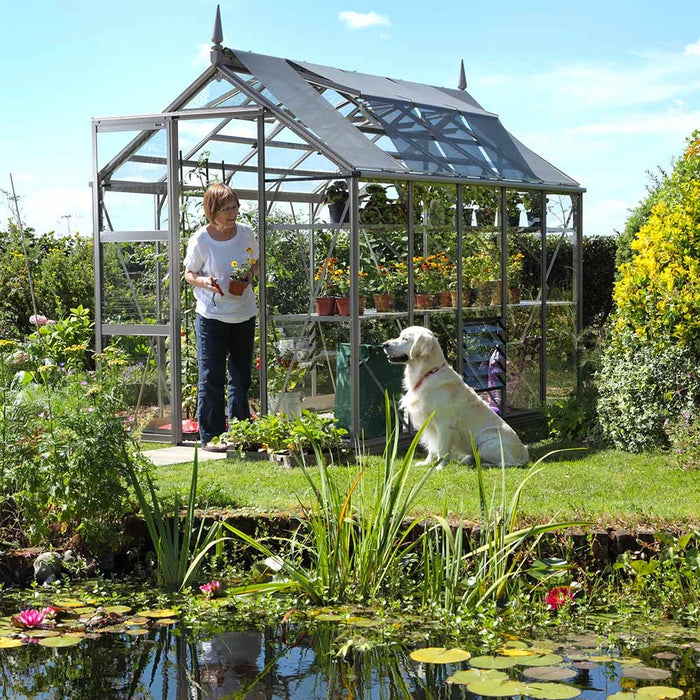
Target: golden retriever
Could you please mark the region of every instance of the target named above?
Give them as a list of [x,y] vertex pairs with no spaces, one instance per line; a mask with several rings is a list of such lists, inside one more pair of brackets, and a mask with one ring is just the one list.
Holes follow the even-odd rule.
[[390,363],[405,363],[404,380],[405,393],[400,406],[407,411],[414,426],[419,427],[434,413],[420,439],[428,454],[424,464],[439,461],[441,465],[450,460],[473,463],[470,433],[473,437],[482,463],[521,465],[529,460],[528,451],[512,428],[500,418],[476,392],[466,384],[454,370],[448,366],[438,341],[430,330],[419,326],[412,326],[403,330],[398,337],[383,343],[383,349]]

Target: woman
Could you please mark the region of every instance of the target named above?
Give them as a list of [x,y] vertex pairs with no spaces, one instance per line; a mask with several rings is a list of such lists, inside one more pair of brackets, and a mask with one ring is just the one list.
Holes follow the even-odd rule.
[[[228,418],[250,419],[248,392],[250,388],[257,307],[251,282],[258,269],[258,245],[251,228],[237,222],[240,203],[236,194],[227,184],[213,184],[204,193],[204,212],[209,224],[194,233],[189,240],[184,262],[186,282],[193,286],[196,303],[196,330],[199,373],[198,396],[198,416],[199,432],[202,449],[210,451],[226,451],[226,444],[213,440],[226,431],[225,397],[226,373],[228,368]],[[251,269],[244,292],[239,296],[229,293],[229,283],[232,267],[241,266],[251,262]]]

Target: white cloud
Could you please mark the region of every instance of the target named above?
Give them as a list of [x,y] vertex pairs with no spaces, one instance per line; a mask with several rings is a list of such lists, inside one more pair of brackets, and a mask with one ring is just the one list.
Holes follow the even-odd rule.
[[667,136],[671,134],[676,134],[684,137],[689,135],[700,123],[700,110],[683,114],[671,113],[630,116],[621,121],[600,122],[579,126],[564,130],[572,136],[603,136],[634,135],[638,136],[651,135]]
[[684,54],[694,56],[700,56],[700,39],[692,44],[687,45],[684,50]]
[[70,187],[24,188],[25,190],[17,193],[20,197],[20,208],[23,224],[34,229],[40,234],[53,230],[59,233],[64,233],[80,231],[83,235],[89,235],[92,230],[92,204],[90,187]]
[[345,23],[350,30],[363,29],[374,26],[391,26],[388,16],[381,15],[374,11],[363,13],[352,11],[341,11],[338,16],[341,22]]

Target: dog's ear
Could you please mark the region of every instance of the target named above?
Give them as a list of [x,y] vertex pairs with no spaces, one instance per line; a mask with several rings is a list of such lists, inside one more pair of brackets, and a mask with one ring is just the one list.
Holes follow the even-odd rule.
[[429,335],[419,335],[414,341],[409,353],[409,358],[414,359],[423,355],[427,355],[430,351],[432,339]]

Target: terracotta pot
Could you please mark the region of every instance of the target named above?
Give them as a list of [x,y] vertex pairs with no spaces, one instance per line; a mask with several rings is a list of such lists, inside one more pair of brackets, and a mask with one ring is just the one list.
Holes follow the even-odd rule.
[[453,306],[451,299],[451,292],[448,290],[440,292],[439,297],[439,305],[441,308]]
[[[467,288],[463,288],[462,295],[462,306],[465,307],[469,306],[470,297],[471,291]],[[456,290],[450,290],[450,296],[451,306],[455,309],[458,305],[458,299]]]
[[509,287],[509,299],[510,303],[515,304],[519,304],[521,301],[521,291],[519,287]]
[[477,289],[477,302],[479,305],[488,306],[492,304],[493,292],[494,288],[497,283],[495,280],[487,280],[479,283]]
[[317,297],[315,301],[316,303],[317,314],[320,316],[330,316],[335,314],[336,301],[335,297]]
[[434,307],[434,295],[430,294],[414,293],[414,304],[415,308],[420,309],[430,309]]
[[[350,297],[336,297],[336,313],[341,316],[350,316]],[[360,296],[359,301],[359,315],[364,314],[365,304],[365,298]]]
[[493,287],[491,297],[491,305],[497,306],[501,304],[502,298],[502,283],[499,281],[495,281]]
[[374,299],[375,307],[377,312],[388,312],[394,310],[394,295],[387,293],[380,293],[378,294],[374,294]]
[[228,290],[230,294],[237,296],[241,296],[244,292],[249,283],[248,281],[241,281],[231,278],[229,281],[229,286]]

